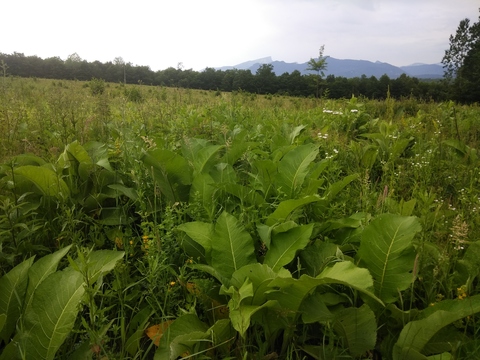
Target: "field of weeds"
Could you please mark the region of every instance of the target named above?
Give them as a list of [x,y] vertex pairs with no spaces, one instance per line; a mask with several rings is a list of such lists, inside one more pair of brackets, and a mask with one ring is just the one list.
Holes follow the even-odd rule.
[[0,86],[0,359],[382,359],[478,359],[480,352],[480,242],[477,235],[480,228],[480,161],[478,151],[480,132],[480,107],[445,103],[421,103],[413,99],[379,101],[355,98],[339,100],[288,97],[104,83],[100,80],[80,82],[3,77]]

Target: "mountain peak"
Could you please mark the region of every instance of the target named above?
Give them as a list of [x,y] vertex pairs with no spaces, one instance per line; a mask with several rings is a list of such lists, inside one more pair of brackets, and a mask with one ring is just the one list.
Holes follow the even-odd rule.
[[[363,75],[372,76],[379,78],[384,74],[391,78],[396,78],[403,74],[420,78],[439,78],[443,77],[443,67],[437,64],[415,64],[408,66],[398,67],[385,62],[378,61],[374,62],[366,60],[338,59],[329,56],[327,60],[327,68],[324,73],[328,75],[342,76],[347,78],[360,77]],[[312,72],[307,71],[308,63],[287,63],[283,61],[273,61],[270,55],[267,57],[261,58],[241,63],[234,66],[224,66],[218,69],[223,71],[231,69],[245,70],[249,70],[254,74],[260,66],[264,64],[273,64],[275,75],[280,75],[286,72],[291,73],[296,70],[304,74],[308,74]]]
[[219,69],[223,71],[231,69],[245,70],[249,69],[254,66],[259,64],[261,64],[259,65],[272,63],[273,61],[271,56],[267,56],[269,57],[265,57],[253,60],[248,61],[232,66],[223,66],[217,69]]

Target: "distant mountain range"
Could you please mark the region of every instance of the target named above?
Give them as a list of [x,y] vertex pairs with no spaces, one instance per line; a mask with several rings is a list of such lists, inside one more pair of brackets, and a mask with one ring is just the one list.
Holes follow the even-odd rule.
[[[422,64],[418,63],[407,66],[398,67],[384,62],[374,62],[363,60],[339,59],[327,57],[327,70],[323,73],[327,76],[331,74],[348,78],[359,77],[365,75],[368,77],[374,76],[378,78],[385,74],[392,79],[397,78],[403,74],[422,79],[437,79],[442,78],[444,74],[444,70],[442,64]],[[250,70],[254,74],[261,65],[266,64],[271,64],[276,75],[280,75],[286,72],[291,73],[296,70],[300,71],[303,74],[307,74],[312,73],[306,70],[308,66],[307,62],[303,63],[289,63],[282,61],[273,61],[271,57],[263,58],[249,61],[233,66],[225,66],[216,68],[224,71],[229,69]]]

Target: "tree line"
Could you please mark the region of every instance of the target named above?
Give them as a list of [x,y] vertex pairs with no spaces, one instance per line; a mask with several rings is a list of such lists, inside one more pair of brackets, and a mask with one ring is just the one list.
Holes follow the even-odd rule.
[[362,76],[354,78],[337,77],[331,74],[320,80],[315,74],[309,75],[304,75],[298,70],[277,76],[274,71],[273,64],[262,64],[254,74],[249,70],[236,69],[220,70],[208,67],[200,72],[189,69],[183,69],[180,65],[176,68],[170,67],[164,70],[154,71],[148,66],[133,65],[125,62],[120,58],[105,63],[98,61],[89,62],[80,58],[77,54],[72,54],[65,60],[55,57],[43,59],[37,56],[26,56],[22,53],[15,52],[11,54],[0,53],[0,65],[5,69],[4,73],[12,76],[88,81],[93,78],[102,79],[108,82],[124,82],[128,83],[210,90],[230,91],[241,90],[248,92],[262,94],[277,94],[306,97],[313,96],[323,96],[331,98],[348,98],[352,96],[363,96],[373,99],[382,99],[386,97],[388,92],[395,98],[408,97],[412,96],[419,99],[441,101],[446,99],[447,93],[441,82],[437,81],[422,81],[404,74],[395,79],[390,79],[386,74],[379,78]]
[[409,97],[427,101],[455,100],[464,103],[480,102],[480,16],[478,22],[472,23],[467,19],[461,20],[455,35],[450,36],[450,45],[442,60],[445,70],[444,80],[423,80],[403,74],[394,80],[385,75],[379,78],[363,76],[353,78],[337,77],[331,74],[324,78],[324,71],[328,65],[327,58],[323,57],[324,46],[320,48],[319,57],[308,62],[309,75],[305,75],[297,70],[277,76],[271,64],[262,64],[254,74],[249,70],[235,69],[223,71],[208,67],[200,72],[183,68],[180,63],[176,68],[170,67],[164,70],[154,71],[148,66],[141,66],[126,62],[120,57],[104,63],[98,61],[88,62],[75,53],[64,60],[56,56],[44,59],[37,56],[26,56],[22,53],[15,52],[11,54],[0,53],[0,75],[7,76],[33,77],[57,79],[83,80],[100,79],[109,82],[129,83],[208,90],[231,91],[241,90],[252,93],[265,94],[277,94],[307,97],[349,98],[353,95],[357,97],[362,96],[372,99],[383,99],[389,96],[399,99]]

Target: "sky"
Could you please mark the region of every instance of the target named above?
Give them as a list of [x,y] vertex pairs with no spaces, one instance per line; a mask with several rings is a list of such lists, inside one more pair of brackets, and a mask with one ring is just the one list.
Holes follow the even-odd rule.
[[64,60],[75,52],[84,60],[107,62],[119,57],[135,65],[146,65],[155,71],[178,66],[199,71],[207,67],[233,66],[247,61],[271,56],[273,60],[302,63],[318,56],[320,46],[325,45],[324,55],[339,59],[352,59],[387,62],[398,67],[418,63],[439,63],[449,46],[449,36],[454,33],[462,19],[468,18],[473,22],[478,22],[480,1],[476,0],[176,0],[138,0],[134,1],[110,0],[17,0],[2,2],[0,28],[0,52],[8,54],[15,52],[47,58],[57,56]]

